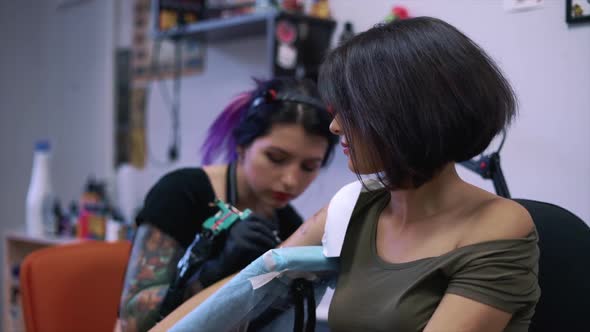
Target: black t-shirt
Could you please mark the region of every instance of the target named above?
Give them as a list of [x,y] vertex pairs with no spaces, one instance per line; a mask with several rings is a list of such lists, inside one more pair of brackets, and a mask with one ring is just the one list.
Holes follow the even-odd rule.
[[[214,191],[208,176],[201,168],[183,168],[169,173],[162,177],[150,190],[145,198],[144,205],[135,220],[138,226],[144,223],[149,223],[176,239],[184,248],[188,247],[193,240],[196,234],[200,232],[204,221],[218,211],[217,207],[209,205],[215,200]],[[279,237],[285,241],[302,223],[302,219],[291,206],[287,206],[276,211],[279,222]]]

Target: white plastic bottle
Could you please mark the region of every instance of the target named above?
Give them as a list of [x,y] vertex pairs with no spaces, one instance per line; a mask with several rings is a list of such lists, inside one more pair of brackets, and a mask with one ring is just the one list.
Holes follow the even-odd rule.
[[26,199],[26,230],[28,235],[35,236],[43,236],[55,233],[54,219],[52,215],[53,197],[50,168],[50,143],[44,139],[36,143],[34,153],[33,165],[31,177]]

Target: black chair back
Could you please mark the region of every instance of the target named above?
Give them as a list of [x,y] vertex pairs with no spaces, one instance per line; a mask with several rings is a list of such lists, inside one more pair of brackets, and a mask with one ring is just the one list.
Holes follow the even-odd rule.
[[528,210],[536,226],[539,236],[540,259],[539,264],[539,282],[541,290],[541,296],[531,323],[529,332],[562,331],[590,331],[590,228],[580,218],[563,208],[552,204],[524,199],[514,199]]

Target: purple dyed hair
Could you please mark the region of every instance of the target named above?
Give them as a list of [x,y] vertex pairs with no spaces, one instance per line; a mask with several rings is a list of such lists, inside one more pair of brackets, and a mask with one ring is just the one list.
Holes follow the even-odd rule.
[[317,99],[317,90],[314,82],[307,80],[298,80],[291,78],[276,78],[266,81],[253,78],[256,87],[250,91],[237,95],[215,120],[208,130],[207,136],[201,148],[203,165],[209,165],[222,155],[227,163],[237,160],[237,153],[236,149],[238,145],[246,147],[258,137],[267,133],[273,125],[277,123],[301,125],[307,134],[320,136],[325,138],[329,144],[321,166],[327,166],[338,138],[329,131],[329,125],[331,118],[323,107],[318,108],[308,102],[296,100],[294,104],[303,104],[308,111],[301,113],[300,108],[292,103],[261,103],[254,107],[257,111],[247,115],[254,99],[265,96],[267,92],[272,90],[279,93],[291,93],[295,95],[308,96],[312,99]]
[[[224,159],[228,162],[234,161],[237,157],[236,150],[236,141],[231,131],[237,126],[243,115],[249,108],[252,97],[253,91],[250,91],[241,93],[233,99],[231,103],[226,107],[209,128],[207,136],[201,148],[202,156],[202,165],[209,165],[216,159],[222,150],[225,150],[225,154]],[[258,84],[260,82],[255,80]]]

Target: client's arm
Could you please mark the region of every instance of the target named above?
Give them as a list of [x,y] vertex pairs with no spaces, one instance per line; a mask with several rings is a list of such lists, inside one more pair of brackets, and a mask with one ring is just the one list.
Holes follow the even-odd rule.
[[223,279],[204,289],[190,298],[172,312],[151,329],[148,331],[152,332],[167,331],[177,322],[197,307],[202,303],[210,296],[232,279],[235,275],[235,274],[227,277]]
[[[320,245],[323,234],[326,219],[327,205],[300,226],[298,230],[279,246],[280,247],[306,246],[311,245]],[[235,274],[227,277],[221,280],[193,296],[185,302],[150,330],[151,332],[166,331],[172,327],[177,322],[205,301],[205,300],[233,278]]]
[[286,240],[278,247],[308,246],[313,245],[320,245],[324,231],[328,206],[326,205],[307,220]]

